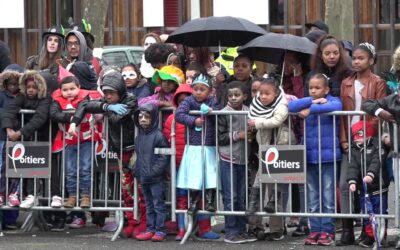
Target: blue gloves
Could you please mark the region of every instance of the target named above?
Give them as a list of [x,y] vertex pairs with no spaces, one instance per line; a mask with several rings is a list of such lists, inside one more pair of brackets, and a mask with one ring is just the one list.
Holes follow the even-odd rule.
[[200,111],[204,114],[207,114],[209,112],[210,108],[209,106],[204,103],[202,103],[200,107]]
[[119,115],[123,115],[127,113],[128,112],[127,107],[127,105],[126,104],[122,104],[116,103],[118,104],[110,104],[107,106],[107,110],[110,111],[111,111]]

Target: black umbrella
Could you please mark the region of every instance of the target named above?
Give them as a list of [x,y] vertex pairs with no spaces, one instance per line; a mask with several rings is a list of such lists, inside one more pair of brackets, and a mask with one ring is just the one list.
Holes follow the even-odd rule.
[[288,51],[311,55],[315,53],[317,46],[311,41],[304,37],[296,36],[289,34],[268,33],[258,37],[249,42],[245,45],[238,48],[238,51],[248,56],[253,60],[265,62],[273,64],[279,64],[283,63],[285,53]]
[[223,17],[208,17],[195,19],[185,23],[172,33],[171,33],[166,41],[168,43],[177,43],[192,47],[223,46],[232,47],[246,44],[248,42],[256,37],[266,34],[266,31],[255,24],[245,19],[228,16]]

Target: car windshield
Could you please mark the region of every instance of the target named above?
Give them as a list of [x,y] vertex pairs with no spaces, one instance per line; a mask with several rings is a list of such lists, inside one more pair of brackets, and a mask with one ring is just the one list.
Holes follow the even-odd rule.
[[103,53],[103,59],[107,65],[116,65],[120,67],[129,63],[128,59],[125,53],[126,52],[120,51],[116,52],[113,52]]
[[130,52],[134,62],[134,64],[138,64],[141,63],[141,59],[143,54],[143,51],[135,51],[131,50]]

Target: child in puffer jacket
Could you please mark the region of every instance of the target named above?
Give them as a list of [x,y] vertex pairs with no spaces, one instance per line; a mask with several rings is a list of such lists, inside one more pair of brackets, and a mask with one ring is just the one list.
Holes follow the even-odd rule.
[[[308,208],[310,213],[318,213],[321,211],[324,213],[334,213],[335,204],[334,199],[335,186],[334,173],[335,169],[334,162],[341,160],[341,152],[339,142],[339,121],[336,120],[336,127],[334,127],[334,119],[339,119],[337,117],[324,115],[319,116],[319,114],[334,111],[338,111],[342,109],[342,105],[341,100],[328,94],[330,90],[329,84],[329,80],[326,75],[318,73],[311,77],[309,83],[309,96],[289,103],[289,112],[299,112],[300,117],[306,119],[306,137],[302,140],[306,142],[307,160],[307,182]],[[310,217],[311,232],[305,241],[305,245],[330,245],[334,244],[335,232],[335,223],[333,218],[324,218]],[[319,171],[321,163],[321,174]],[[322,183],[318,183],[320,178]],[[319,207],[322,203],[322,208]]]
[[150,104],[147,104],[140,107],[135,111],[134,118],[135,125],[140,129],[135,140],[135,146],[137,158],[133,172],[135,176],[141,184],[143,193],[145,198],[147,217],[147,230],[136,237],[139,240],[150,240],[159,242],[166,240],[165,221],[167,212],[165,202],[165,188],[166,172],[170,162],[169,155],[155,153],[155,148],[165,148],[169,147],[167,141],[162,133],[158,128],[158,108]]

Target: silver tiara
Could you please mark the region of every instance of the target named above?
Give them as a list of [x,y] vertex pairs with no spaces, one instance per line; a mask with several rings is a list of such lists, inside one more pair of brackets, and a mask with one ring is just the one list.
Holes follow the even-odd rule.
[[375,58],[376,52],[375,47],[371,44],[367,42],[365,42],[360,44],[359,45],[359,46],[363,46],[367,48]]

